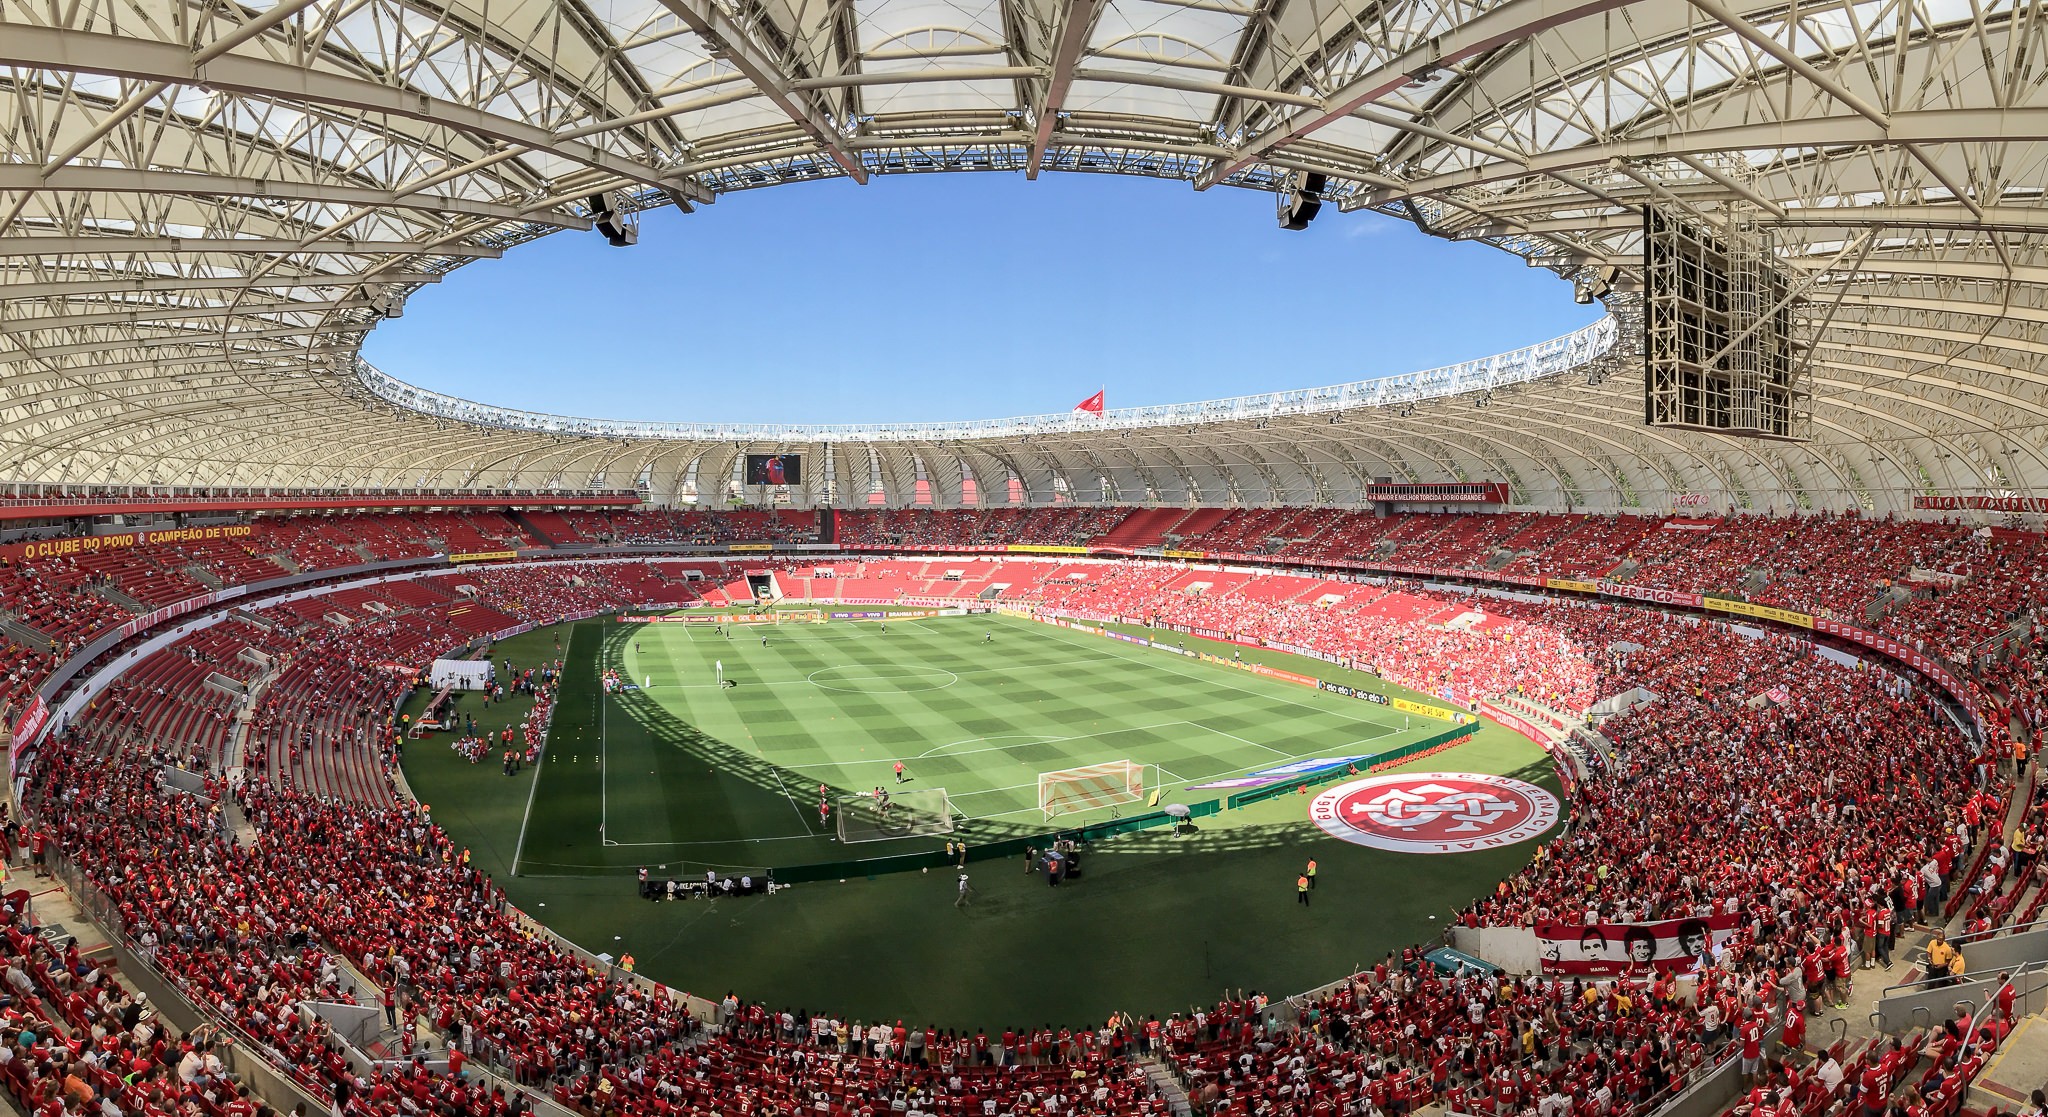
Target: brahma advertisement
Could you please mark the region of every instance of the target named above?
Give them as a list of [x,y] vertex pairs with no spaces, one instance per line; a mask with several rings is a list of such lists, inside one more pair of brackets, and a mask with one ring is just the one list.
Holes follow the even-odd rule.
[[1683,972],[1693,968],[1701,956],[1732,934],[1740,917],[1732,913],[1644,923],[1538,924],[1534,927],[1543,975],[1608,977],[1645,976],[1661,972]]
[[12,729],[11,748],[11,760],[18,760],[22,750],[32,743],[41,732],[48,720],[50,711],[43,698],[39,695],[30,697],[21,716]]

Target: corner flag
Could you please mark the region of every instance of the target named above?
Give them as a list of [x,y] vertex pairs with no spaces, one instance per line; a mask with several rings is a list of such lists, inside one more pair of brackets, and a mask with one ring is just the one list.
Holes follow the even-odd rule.
[[1082,401],[1072,409],[1076,412],[1084,412],[1100,417],[1105,409],[1106,389],[1098,392]]

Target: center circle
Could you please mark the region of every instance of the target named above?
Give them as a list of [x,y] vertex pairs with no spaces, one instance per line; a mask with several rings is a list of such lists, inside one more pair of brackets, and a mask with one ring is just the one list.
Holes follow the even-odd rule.
[[830,691],[861,694],[874,693],[904,693],[942,689],[958,682],[958,675],[944,669],[907,666],[888,666],[842,665],[812,672],[807,678],[811,685]]

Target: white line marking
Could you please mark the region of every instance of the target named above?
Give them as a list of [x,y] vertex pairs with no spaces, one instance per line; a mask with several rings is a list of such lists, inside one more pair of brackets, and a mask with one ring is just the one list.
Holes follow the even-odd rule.
[[603,675],[607,662],[604,639],[604,621],[600,620],[599,635],[600,647],[598,684],[600,691],[600,721],[599,760],[601,791],[600,834],[601,842],[608,842],[608,736],[607,732],[608,712],[611,699],[609,691],[605,689]]
[[779,767],[771,764],[770,767],[785,798],[789,803],[808,833],[815,833],[801,809],[787,789],[786,785],[780,776]]
[[1194,722],[1186,723],[1208,731],[1275,754],[1281,756],[1289,755],[1283,751],[1261,743],[1249,740],[1239,736]]
[[[940,668],[913,668],[910,672],[899,674],[871,674],[865,677],[843,680],[850,683],[881,682],[892,679],[915,680],[935,680],[941,675],[946,676],[946,681],[920,690],[934,690],[948,688],[959,681],[959,674]],[[835,680],[820,682],[816,676],[838,671],[865,669],[865,665],[855,664],[823,668],[809,673],[805,681],[820,689],[839,693],[870,694],[878,692],[862,689],[831,685]],[[897,688],[896,693],[906,693],[909,688]],[[878,693],[890,693],[886,690]]]
[[[1357,717],[1334,706],[1320,707],[1285,698],[1249,690],[1220,679],[1194,675],[1184,671],[1173,670],[1154,658],[1141,659],[1104,648],[1100,654],[1130,662],[1140,662],[1165,672],[1200,682],[1219,686],[1266,701],[1271,701],[1313,711],[1336,713],[1350,721],[1384,728],[1383,736],[1400,731],[1376,719]],[[1041,625],[1036,622],[1021,622],[1072,636],[1072,630],[1050,625]],[[1077,639],[1066,642],[1075,644],[1080,643]]]
[[[510,869],[510,876],[517,876],[524,841],[538,784],[541,776],[542,766],[536,763],[533,768],[528,797],[518,838],[515,847],[515,853]],[[552,757],[544,742],[541,759],[543,763],[552,763]]]
[[[1048,735],[996,735],[966,739],[937,746],[923,753],[910,756],[885,757],[847,762],[820,762],[805,764],[783,765],[793,770],[823,767],[848,767],[870,763],[891,764],[898,760],[907,762],[943,754],[949,756],[966,756],[989,752],[999,752],[1034,744],[1054,744],[1097,737],[1113,733],[1146,731],[1177,725],[1192,725],[1182,719],[1163,723],[1132,727],[1116,727],[1086,734],[1068,736]],[[948,753],[942,751],[956,746],[984,741],[1017,739],[1023,743]]]

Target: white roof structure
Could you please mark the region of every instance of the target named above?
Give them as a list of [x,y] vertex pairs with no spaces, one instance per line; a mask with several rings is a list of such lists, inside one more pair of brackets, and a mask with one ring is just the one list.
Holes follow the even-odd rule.
[[[1036,499],[1351,503],[1371,480],[1505,480],[1528,506],[1660,510],[1703,499],[1718,507],[1904,510],[1918,494],[2043,496],[2048,487],[2048,206],[2048,94],[2038,76],[2048,21],[2039,1],[1939,0],[1742,5],[1726,0],[301,0],[199,5],[162,0],[83,0],[66,6],[0,3],[0,481],[138,484],[563,488],[646,483],[655,495],[723,492],[746,452],[800,451],[809,465],[793,503],[908,503],[921,482],[936,504],[1002,499],[1014,478]],[[814,427],[657,425],[528,415],[426,393],[360,363],[361,338],[412,288],[551,232],[591,235],[592,195],[618,190],[627,209],[712,204],[724,192],[819,178],[956,170],[1116,173],[1174,180],[1160,188],[1282,188],[1296,171],[1328,175],[1327,198],[1450,238],[1481,240],[1568,278],[1619,267],[1610,320],[1522,352],[1386,381],[1128,412],[921,426]],[[1705,213],[1732,202],[1754,213],[1805,292],[1812,441],[1762,442],[1643,426],[1638,296],[1644,206]]]

